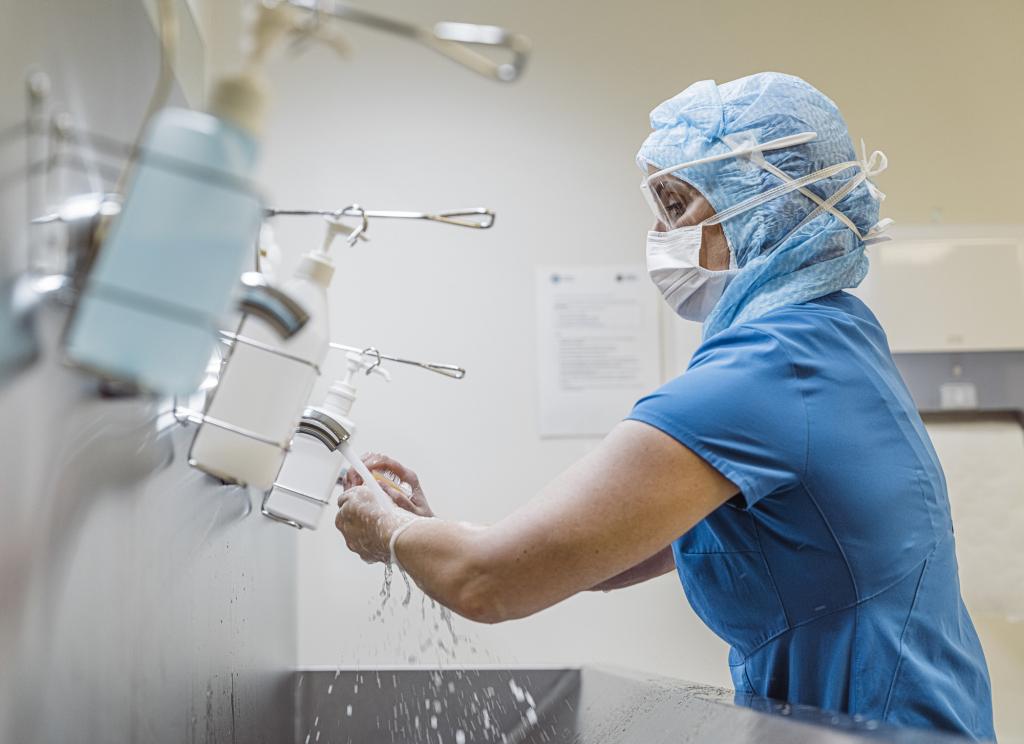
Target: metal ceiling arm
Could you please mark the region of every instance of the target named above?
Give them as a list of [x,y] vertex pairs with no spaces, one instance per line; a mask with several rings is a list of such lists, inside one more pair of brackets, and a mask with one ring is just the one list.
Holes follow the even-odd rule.
[[[418,42],[471,70],[486,77],[502,82],[512,82],[521,76],[530,52],[530,42],[526,37],[495,26],[465,23],[441,22],[429,28],[381,15],[338,0],[287,0],[292,6],[315,13],[318,17],[329,16],[339,20],[354,23]],[[511,60],[503,62],[495,61],[479,51],[477,47],[504,52],[511,55]]]

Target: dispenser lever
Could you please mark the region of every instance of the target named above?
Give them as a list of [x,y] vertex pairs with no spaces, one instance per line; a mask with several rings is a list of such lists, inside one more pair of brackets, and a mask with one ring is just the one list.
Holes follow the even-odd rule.
[[385,360],[416,367],[448,377],[452,379],[461,380],[466,376],[466,370],[459,366],[455,365],[416,361],[382,353],[374,347],[368,347],[360,348],[333,342],[329,344],[331,349],[373,356],[378,362],[368,370],[368,374],[373,369],[380,366],[381,361]]

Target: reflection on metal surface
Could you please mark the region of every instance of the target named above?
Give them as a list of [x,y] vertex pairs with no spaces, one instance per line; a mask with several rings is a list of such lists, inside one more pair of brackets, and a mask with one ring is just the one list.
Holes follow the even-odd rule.
[[[288,338],[296,334],[309,321],[309,315],[299,303],[282,291],[272,286],[263,275],[257,272],[247,272],[241,276],[242,291],[238,306],[242,312],[254,315],[265,322],[283,338]],[[276,349],[267,346],[265,349],[274,353],[281,353]],[[240,340],[237,336],[233,339]]]
[[383,360],[390,361],[405,365],[413,366],[457,380],[463,379],[466,374],[466,369],[457,365],[416,361],[382,353],[377,348],[372,346],[364,348],[350,346],[332,341],[329,345],[331,349],[362,354],[372,357],[377,361],[374,366],[365,371],[367,375],[376,367],[382,366]]
[[100,244],[100,231],[104,221],[119,214],[121,207],[120,197],[113,194],[87,193],[74,196],[66,201],[57,212],[32,219],[33,226],[58,223],[65,229],[62,244],[58,251],[61,255],[55,270],[61,270],[70,277],[72,286],[76,291],[81,289],[97,255]]
[[579,670],[422,669],[401,671],[368,669],[360,670],[298,672],[295,679],[297,695],[297,742],[312,741],[320,734],[320,741],[357,742],[397,741],[407,744],[446,742],[505,742],[509,744],[545,741],[552,743],[573,741],[581,689]]
[[5,514],[0,537],[0,706],[0,741],[140,741],[148,731],[154,741],[187,741],[195,728],[197,739],[227,740],[234,731],[239,741],[282,742],[290,733],[290,703],[282,685],[294,660],[294,535],[255,518],[253,496],[242,488],[223,487],[186,467],[189,431],[157,424],[167,402],[147,398],[103,399],[95,396],[95,382],[52,360],[62,310],[50,305],[39,316],[46,358],[0,393],[4,447],[0,450]]
[[[96,380],[60,363],[59,344],[66,318],[66,277],[47,273],[60,258],[63,226],[56,223],[31,227],[31,236],[43,251],[29,250],[30,222],[75,193],[110,193],[120,168],[103,169],[85,144],[79,163],[53,152],[29,152],[29,163],[56,161],[54,167],[26,180],[26,90],[21,71],[35,65],[37,85],[45,79],[50,102],[78,122],[119,142],[132,142],[158,67],[156,38],[141,1],[42,1],[11,4],[0,27],[0,46],[9,75],[0,76],[0,133],[21,132],[17,137],[0,134],[0,174],[19,173],[19,178],[0,182],[0,500],[0,742],[286,742],[293,736],[289,676],[296,657],[294,589],[296,534],[258,517],[254,496],[244,489],[224,487],[186,466],[189,433],[174,423],[170,402],[144,397],[99,396]],[[91,244],[87,218],[73,229],[76,245]]]
[[[312,12],[314,25],[334,19],[361,25],[383,32],[412,40],[430,48],[457,63],[479,74],[500,82],[513,82],[521,76],[529,56],[531,44],[525,36],[498,27],[466,23],[440,22],[429,28],[393,18],[337,0],[289,0],[290,5]],[[486,49],[506,54],[511,58],[507,61],[493,60],[477,49]]]
[[334,451],[351,438],[351,434],[333,417],[313,407],[307,407],[304,411],[298,427],[297,432],[310,436],[318,440],[330,451]]
[[0,389],[38,357],[38,346],[34,331],[31,312],[26,312],[26,292],[25,283],[22,277],[10,277],[0,281],[0,360]]
[[365,219],[396,219],[429,221],[475,229],[490,229],[494,224],[497,214],[492,210],[484,207],[480,207],[432,213],[412,211],[386,210],[364,210],[355,205],[336,210],[298,209],[267,208],[264,215],[269,218],[283,216],[320,216],[337,219],[359,215]]

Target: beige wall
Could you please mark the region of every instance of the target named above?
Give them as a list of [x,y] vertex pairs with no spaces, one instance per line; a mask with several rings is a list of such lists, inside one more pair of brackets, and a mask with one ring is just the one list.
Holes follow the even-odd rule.
[[[419,469],[439,513],[462,519],[492,521],[513,508],[592,445],[584,441],[542,441],[537,438],[532,273],[537,263],[641,262],[648,217],[637,192],[633,155],[647,128],[647,111],[698,78],[728,79],[767,68],[801,75],[831,95],[845,112],[853,137],[888,153],[892,167],[879,181],[889,196],[884,212],[903,223],[1024,223],[1024,150],[1016,145],[1024,133],[1023,46],[1024,2],[891,0],[841,4],[790,0],[752,2],[635,0],[629,3],[391,0],[374,6],[418,20],[483,20],[531,34],[537,48],[525,79],[510,88],[489,83],[403,41],[356,29],[353,60],[341,63],[326,51],[313,51],[275,68],[276,103],[267,139],[264,180],[274,204],[331,207],[357,201],[373,207],[431,209],[483,203],[499,210],[499,222],[489,234],[426,225],[375,225],[373,241],[344,255],[334,289],[334,336],[352,344],[371,343],[409,355],[465,363],[471,374],[462,384],[396,369],[390,387],[370,379],[355,410],[362,447],[390,452]],[[614,595],[580,597],[525,621],[489,628],[458,626],[476,639],[459,645],[448,661],[538,664],[614,663],[727,685],[725,647],[696,620],[672,576]],[[392,609],[387,622],[373,621],[381,570],[360,565],[327,527],[301,540],[300,662],[317,665],[437,661],[437,651],[416,651],[434,632],[417,607]],[[991,514],[992,503],[1024,495],[1024,474],[1006,467],[1023,453],[1020,431],[1007,423],[977,427],[951,425],[934,430],[958,513]],[[995,678],[1002,741],[1024,741],[1024,724],[1011,702],[1022,697],[1023,627],[979,617]],[[319,225],[279,222],[279,237],[291,257],[320,241]],[[969,538],[960,537],[966,589],[978,570]],[[210,51],[212,65],[232,57],[220,47]],[[221,23],[230,15],[216,2],[211,15]],[[1019,548],[1005,560],[1022,561]]]

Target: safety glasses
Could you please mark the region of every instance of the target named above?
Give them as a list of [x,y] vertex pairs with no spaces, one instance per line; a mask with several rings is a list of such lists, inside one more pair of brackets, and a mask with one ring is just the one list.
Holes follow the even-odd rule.
[[[816,132],[804,132],[761,143],[744,144],[722,153],[664,168],[646,176],[641,182],[640,187],[643,197],[657,220],[668,229],[682,226],[685,214],[693,195],[693,189],[672,174],[685,169],[733,158],[749,156],[805,143],[817,138]],[[745,202],[716,215],[707,224],[714,224],[738,213],[737,208],[749,209],[756,205]],[[763,194],[753,198],[760,203],[767,200]]]

